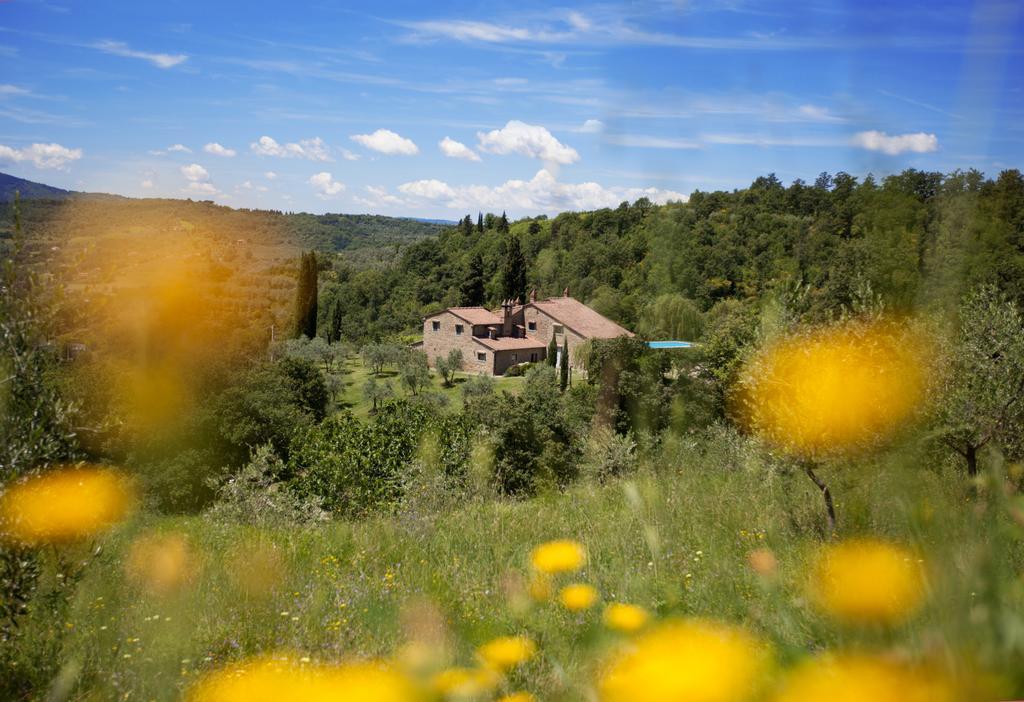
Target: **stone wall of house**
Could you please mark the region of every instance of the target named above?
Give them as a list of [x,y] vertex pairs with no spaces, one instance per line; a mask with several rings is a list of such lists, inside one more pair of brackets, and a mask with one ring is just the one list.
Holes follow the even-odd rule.
[[[473,340],[473,326],[450,312],[446,311],[425,319],[423,327],[423,350],[427,355],[430,365],[436,367],[436,360],[439,356],[445,358],[452,349],[457,348],[463,352],[463,371],[470,373],[494,373],[494,360],[492,352]],[[456,325],[463,325],[462,335],[456,335]],[[440,328],[437,332],[433,330],[433,322],[440,322]],[[480,361],[477,353],[485,353],[485,360]]]
[[514,351],[510,350],[502,350],[494,351],[494,373],[501,376],[510,367],[521,363],[533,361],[538,362],[544,358],[544,349],[519,349]]
[[[555,336],[560,350],[564,341],[568,337],[568,341],[571,363],[573,358],[575,348],[587,340],[564,325],[563,326],[563,333],[555,335],[554,330],[555,325],[563,324],[535,306],[526,306],[522,312],[527,334],[536,338],[547,348],[553,335]],[[535,329],[530,328],[531,323],[536,325]],[[541,354],[542,359],[546,354]]]

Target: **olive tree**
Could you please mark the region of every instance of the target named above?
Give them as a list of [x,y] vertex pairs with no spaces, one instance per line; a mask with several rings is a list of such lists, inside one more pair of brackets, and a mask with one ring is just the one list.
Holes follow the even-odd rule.
[[1016,451],[1024,431],[1024,320],[1017,305],[1007,300],[992,286],[983,286],[970,293],[960,305],[958,334],[948,350],[948,368],[943,377],[937,414],[939,436],[946,445],[964,458],[968,474],[972,476],[978,473],[979,452],[987,446],[994,444]]

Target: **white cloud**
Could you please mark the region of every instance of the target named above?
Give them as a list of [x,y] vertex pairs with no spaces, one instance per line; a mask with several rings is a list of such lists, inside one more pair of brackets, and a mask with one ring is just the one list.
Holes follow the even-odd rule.
[[701,144],[695,140],[664,137],[659,137],[643,135],[617,134],[606,136],[605,141],[620,146],[639,148],[678,149],[696,149],[701,148]]
[[797,116],[809,121],[822,122],[841,122],[846,120],[835,115],[827,108],[810,104],[800,105],[797,111]]
[[398,189],[406,195],[439,204],[456,211],[505,209],[523,214],[540,212],[553,213],[569,210],[588,210],[605,207],[614,207],[624,201],[633,201],[644,196],[655,202],[662,203],[671,200],[686,201],[687,195],[675,191],[652,188],[635,188],[607,187],[595,182],[575,183],[560,183],[550,171],[542,168],[530,181],[510,180],[496,187],[481,185],[452,186],[442,181],[432,179],[416,181],[400,185]]
[[356,161],[360,159],[359,155],[354,153],[347,149],[340,149],[342,155],[345,160],[352,161]]
[[334,180],[330,172],[320,172],[310,177],[308,181],[314,188],[318,197],[322,199],[326,199],[337,195],[344,191],[346,186],[342,183]]
[[260,192],[268,192],[268,187],[261,185],[255,185],[249,180],[242,182],[239,188],[247,190],[254,190]]
[[151,189],[155,186],[153,180],[149,179],[144,179],[146,180],[141,181],[140,186],[145,189]]
[[188,180],[194,182],[201,182],[209,179],[209,173],[203,166],[195,163],[186,166],[182,166],[180,170],[183,176]]
[[936,135],[922,132],[897,135],[889,135],[884,132],[872,130],[856,133],[851,140],[852,145],[872,151],[879,151],[889,155],[897,155],[905,152],[924,153],[933,152],[938,149],[938,140]]
[[354,141],[369,149],[388,155],[415,155],[419,153],[419,149],[413,141],[387,129],[379,129],[371,134],[356,134],[349,137]]
[[0,96],[15,95],[27,95],[31,94],[31,91],[11,84],[0,84]]
[[148,61],[158,67],[164,69],[171,68],[186,61],[189,57],[184,54],[176,54],[154,53],[132,50],[126,43],[108,40],[104,40],[91,45],[94,48],[109,54],[125,57],[136,58]]
[[307,139],[294,143],[281,144],[269,136],[261,136],[258,140],[250,145],[250,149],[258,155],[267,156],[303,158],[314,161],[332,161],[325,143],[318,137]]
[[263,174],[265,178],[269,180],[273,180],[277,178],[277,174],[275,172],[271,171],[267,171]]
[[219,156],[226,157],[234,157],[237,153],[235,150],[227,148],[218,143],[214,142],[205,145],[203,150],[208,153]]
[[353,201],[371,208],[380,208],[386,206],[406,206],[407,202],[396,196],[391,194],[384,187],[365,186],[368,197],[354,196]]
[[432,200],[456,198],[456,194],[455,190],[445,182],[435,179],[426,179],[407,183],[400,185],[398,189],[405,194]]
[[192,153],[191,149],[179,143],[177,143],[167,148],[167,152],[175,152]]
[[83,154],[82,149],[71,149],[56,143],[34,143],[28,146],[18,149],[6,145],[0,144],[0,161],[7,161],[16,162],[29,161],[38,169],[51,169],[66,170],[70,163],[81,158]]
[[594,119],[588,119],[579,127],[575,131],[582,133],[599,133],[604,129],[604,124],[600,120]]
[[484,151],[501,155],[516,153],[532,158],[536,158],[549,163],[570,164],[579,160],[579,154],[575,149],[561,143],[543,126],[527,124],[518,120],[510,120],[504,128],[484,133],[478,131],[479,148]]
[[213,184],[206,182],[193,182],[189,182],[184,192],[206,195],[216,195],[220,193]]
[[464,144],[445,136],[443,140],[439,143],[439,147],[443,154],[447,157],[479,162],[481,160],[478,154]]

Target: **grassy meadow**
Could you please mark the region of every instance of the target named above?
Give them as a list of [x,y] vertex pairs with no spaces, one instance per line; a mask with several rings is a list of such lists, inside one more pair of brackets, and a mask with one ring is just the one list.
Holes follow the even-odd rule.
[[[903,544],[921,553],[930,586],[923,608],[905,624],[889,628],[840,627],[809,604],[805,587],[812,563],[822,547],[820,495],[809,481],[737,435],[725,431],[700,442],[673,438],[632,477],[601,484],[585,481],[562,493],[543,494],[528,501],[512,501],[470,491],[459,497],[433,492],[427,479],[397,512],[356,523],[336,521],[321,526],[259,529],[215,522],[204,516],[168,517],[140,514],[91,546],[79,545],[58,554],[68,561],[91,560],[65,610],[35,609],[24,621],[12,670],[61,699],[177,699],[208,671],[262,652],[287,652],[303,662],[359,658],[396,660],[427,672],[476,664],[475,648],[497,636],[521,633],[537,643],[537,655],[485,693],[456,699],[490,699],[513,690],[529,690],[542,700],[593,700],[600,666],[625,638],[601,625],[601,603],[578,613],[528,595],[530,549],[551,539],[570,538],[582,543],[589,558],[584,569],[553,584],[575,580],[596,586],[602,602],[627,602],[642,606],[658,619],[695,616],[739,624],[768,643],[780,669],[823,649],[888,650],[892,656],[949,662],[964,675],[977,665],[999,676],[1004,688],[1023,683],[1001,648],[1021,633],[1021,540],[1000,495],[907,449],[827,470],[836,498],[842,538],[867,533]],[[770,566],[752,564],[751,554],[773,554]]]

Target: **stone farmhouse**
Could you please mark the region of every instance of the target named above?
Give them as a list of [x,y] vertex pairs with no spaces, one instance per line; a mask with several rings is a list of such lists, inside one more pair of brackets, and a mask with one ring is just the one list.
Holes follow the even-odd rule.
[[464,372],[503,375],[508,368],[517,364],[544,361],[551,338],[555,338],[560,354],[563,344],[567,339],[571,359],[574,348],[589,339],[608,339],[632,333],[569,295],[567,289],[561,297],[537,300],[535,292],[531,292],[529,301],[524,305],[517,301],[505,301],[498,310],[492,311],[482,307],[452,307],[424,318],[422,347],[432,365],[438,357],[446,357],[451,349],[462,350]]

